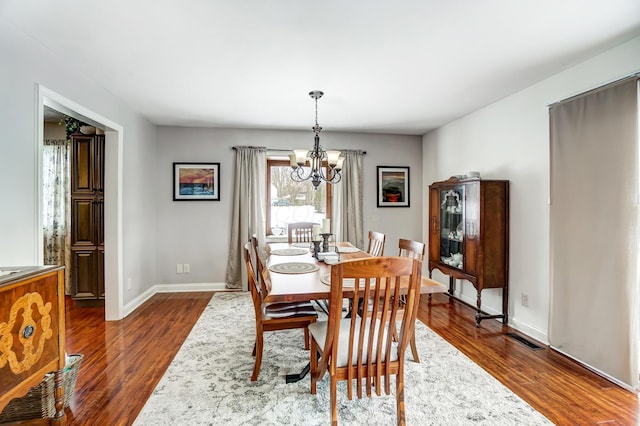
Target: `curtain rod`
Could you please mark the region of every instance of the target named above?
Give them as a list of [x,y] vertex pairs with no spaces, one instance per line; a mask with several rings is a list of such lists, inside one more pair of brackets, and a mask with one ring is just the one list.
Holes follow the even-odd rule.
[[[268,151],[277,152],[291,152],[294,150],[288,149],[282,149],[264,148]],[[237,146],[233,146],[232,148],[233,150],[237,150],[238,147]],[[362,154],[365,155],[368,153],[366,151],[362,151]],[[252,147],[255,148],[263,148],[261,147]],[[343,151],[345,151],[344,149]],[[348,151],[347,149],[346,151]]]
[[547,105],[547,107],[550,107],[564,103],[568,101],[571,101],[580,97],[592,94],[600,90],[606,89],[625,82],[629,80],[636,79],[640,78],[640,71],[623,77],[619,78],[589,89],[580,92],[563,99],[559,100]]

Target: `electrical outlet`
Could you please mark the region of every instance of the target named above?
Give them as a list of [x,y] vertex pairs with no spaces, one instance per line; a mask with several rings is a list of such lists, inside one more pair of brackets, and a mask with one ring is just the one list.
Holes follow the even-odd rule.
[[190,264],[183,264],[183,273],[187,274],[190,273]]
[[177,264],[176,267],[176,273],[178,274],[182,274],[184,272],[183,268],[183,264]]
[[527,307],[529,306],[529,299],[528,294],[524,293],[522,293],[521,296],[521,302],[522,306]]
[[130,277],[127,280],[127,290],[131,290],[132,288],[132,281]]

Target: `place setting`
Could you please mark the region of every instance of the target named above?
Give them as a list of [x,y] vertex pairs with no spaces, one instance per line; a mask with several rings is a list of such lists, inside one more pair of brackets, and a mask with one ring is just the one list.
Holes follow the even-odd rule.
[[275,264],[269,266],[269,270],[272,272],[286,274],[302,274],[315,272],[319,270],[319,266],[313,263],[303,262],[288,262]]
[[281,249],[277,249],[271,250],[270,255],[288,256],[303,255],[308,253],[309,251],[307,249],[299,248],[283,248]]

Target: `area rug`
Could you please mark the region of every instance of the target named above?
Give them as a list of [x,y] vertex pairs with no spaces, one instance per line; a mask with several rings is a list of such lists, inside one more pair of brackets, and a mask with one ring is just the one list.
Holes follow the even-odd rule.
[[[310,381],[308,376],[298,383],[285,384],[285,375],[298,372],[308,363],[309,353],[303,349],[303,330],[291,330],[266,333],[261,371],[257,382],[250,382],[254,359],[251,355],[254,342],[255,325],[250,294],[233,292],[214,295],[136,420],[134,425],[330,425],[328,375],[318,384],[317,395],[310,395]],[[405,373],[405,395],[407,425],[548,425],[552,423],[452,346],[419,321],[416,325],[416,337],[421,363],[413,362],[408,349]],[[391,425],[396,423],[396,407],[395,394],[348,400],[344,382],[338,386],[338,416],[340,425]]]

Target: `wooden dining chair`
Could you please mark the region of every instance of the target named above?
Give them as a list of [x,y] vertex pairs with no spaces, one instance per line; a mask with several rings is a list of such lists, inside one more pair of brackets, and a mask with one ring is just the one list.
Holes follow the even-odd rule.
[[256,381],[259,374],[263,351],[263,332],[300,328],[304,329],[305,349],[309,349],[309,336],[308,325],[317,321],[317,314],[311,303],[275,303],[267,304],[263,302],[267,287],[261,279],[262,285],[258,283],[251,259],[251,252],[252,242],[247,242],[244,248],[248,282],[253,302],[256,322],[256,337],[252,355],[256,357],[252,374],[251,380]]
[[[358,399],[362,398],[364,388],[367,397],[371,397],[373,390],[379,397],[384,384],[384,392],[389,396],[391,376],[395,376],[397,415],[397,425],[405,425],[404,386],[404,354],[414,329],[419,300],[422,262],[407,257],[374,257],[364,259],[348,260],[332,266],[331,275],[331,287],[328,320],[314,323],[309,326],[311,337],[311,393],[316,394],[317,381],[322,379],[328,370],[329,376],[329,387],[332,425],[337,425],[337,381],[346,381],[348,399],[353,399],[353,385],[355,380]],[[343,288],[353,287],[353,293],[349,298],[352,312],[346,318],[342,317]],[[401,282],[404,282],[406,299],[404,316],[399,313]],[[395,328],[396,321],[401,321],[398,339],[394,339],[389,326]],[[366,305],[373,302],[372,308],[365,306],[361,317],[356,312],[361,300]]]
[[289,244],[301,242],[312,242],[313,225],[318,225],[312,222],[298,222],[296,223],[292,223],[288,225],[288,242]]
[[[413,258],[423,262],[425,251],[425,244],[417,241],[404,239],[399,239],[399,256]],[[420,362],[416,343],[415,332],[411,335],[410,346],[414,361],[418,363]],[[404,309],[405,296],[401,296],[400,302],[400,309]],[[429,297],[431,297],[430,293]]]
[[369,241],[368,246],[367,253],[373,256],[383,256],[386,237],[385,234],[379,232],[373,231],[369,231]]

